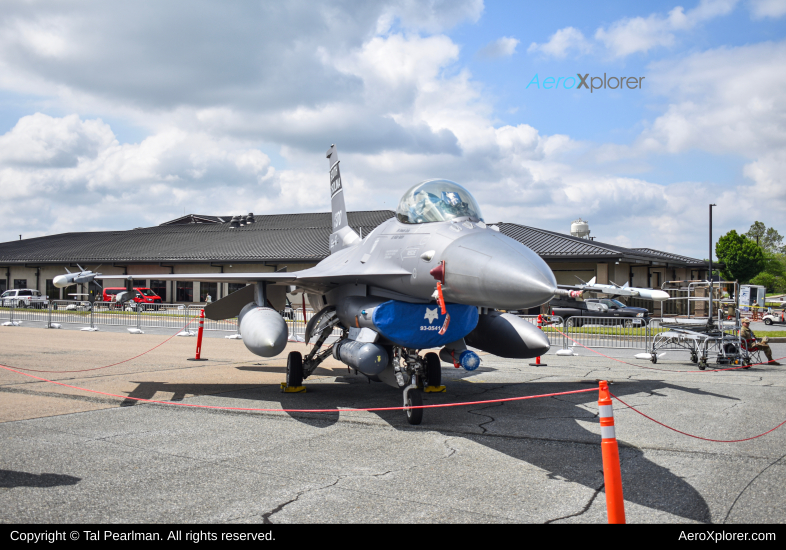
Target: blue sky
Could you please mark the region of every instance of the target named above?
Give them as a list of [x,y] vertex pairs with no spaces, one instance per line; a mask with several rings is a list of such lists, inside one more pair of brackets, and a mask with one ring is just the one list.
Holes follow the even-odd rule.
[[[786,0],[706,0],[686,2],[559,2],[542,3],[423,0],[341,1],[320,5],[298,0],[281,4],[246,2],[227,6],[205,1],[121,4],[94,2],[6,2],[0,17],[0,187],[6,200],[0,203],[0,241],[77,230],[125,229],[156,224],[187,212],[217,214],[322,211],[328,209],[325,149],[336,142],[342,163],[350,209],[393,208],[406,188],[426,178],[446,176],[475,193],[488,221],[507,221],[564,232],[578,216],[588,220],[597,240],[633,247],[647,247],[706,257],[707,203],[717,203],[714,234],[746,229],[757,219],[786,233],[786,81]],[[641,90],[537,89],[530,80],[578,74],[645,77]]]

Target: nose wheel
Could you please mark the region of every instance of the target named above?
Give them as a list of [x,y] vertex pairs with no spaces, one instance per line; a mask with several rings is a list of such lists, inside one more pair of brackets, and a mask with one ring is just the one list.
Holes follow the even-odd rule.
[[423,408],[409,408],[412,407],[419,407],[423,404],[421,392],[416,385],[410,385],[404,391],[404,404],[407,420],[410,425],[417,425],[421,424],[423,416]]

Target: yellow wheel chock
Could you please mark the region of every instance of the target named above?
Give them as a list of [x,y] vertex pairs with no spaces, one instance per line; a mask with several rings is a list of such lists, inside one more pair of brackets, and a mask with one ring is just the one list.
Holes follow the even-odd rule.
[[446,391],[446,387],[445,385],[441,385],[439,386],[427,386],[424,388],[424,392],[427,393],[445,393]]
[[285,382],[281,382],[280,385],[281,391],[284,393],[306,393],[306,386],[287,386]]

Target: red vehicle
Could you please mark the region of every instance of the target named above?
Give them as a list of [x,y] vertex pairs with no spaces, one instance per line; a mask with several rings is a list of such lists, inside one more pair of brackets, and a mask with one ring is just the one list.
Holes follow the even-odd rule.
[[[151,289],[143,287],[133,287],[136,292],[133,301],[136,303],[140,303],[161,304],[163,301],[161,297],[156,294]],[[103,295],[102,300],[105,302],[110,302],[114,301],[117,294],[126,290],[124,287],[110,288],[105,287],[103,290]]]

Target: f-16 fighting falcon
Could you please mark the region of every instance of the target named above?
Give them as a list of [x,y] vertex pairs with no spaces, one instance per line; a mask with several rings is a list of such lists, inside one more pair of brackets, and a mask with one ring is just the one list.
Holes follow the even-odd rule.
[[[329,164],[333,230],[329,240],[330,255],[314,267],[297,272],[106,276],[102,278],[124,278],[128,287],[134,279],[158,279],[254,283],[204,308],[206,317],[218,320],[237,316],[244,345],[253,353],[267,358],[279,355],[287,345],[288,329],[281,315],[287,292],[304,292],[315,314],[306,326],[305,342],[313,345],[305,357],[298,351],[288,353],[286,386],[297,387],[330,355],[371,379],[403,390],[405,408],[422,405],[421,389],[441,386],[441,361],[470,370],[478,368],[481,359],[469,346],[506,358],[534,358],[549,350],[549,340],[537,327],[515,316],[494,310],[534,308],[567,291],[559,290],[550,268],[532,250],[485,224],[478,204],[466,189],[451,181],[439,179],[425,181],[410,188],[401,199],[394,217],[380,225],[362,239],[348,224],[337,150],[333,144],[326,154]],[[408,422],[419,425],[424,409],[406,409]],[[337,342],[323,347],[335,328],[342,332]],[[441,348],[439,352],[420,354],[421,350]]]

